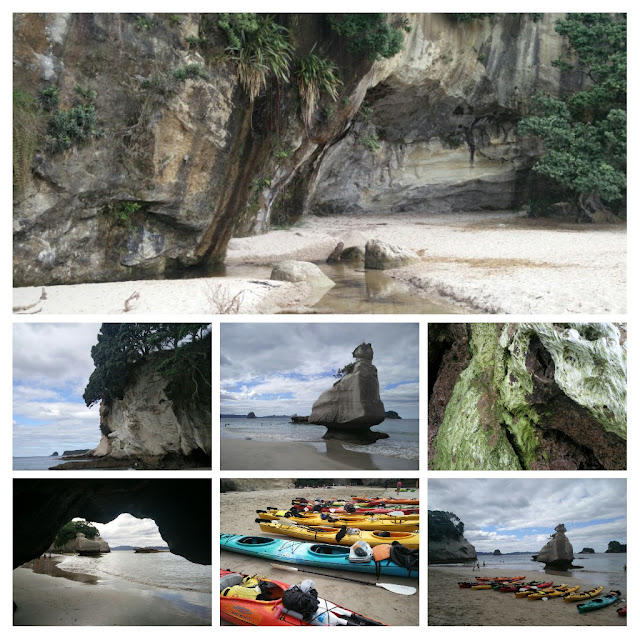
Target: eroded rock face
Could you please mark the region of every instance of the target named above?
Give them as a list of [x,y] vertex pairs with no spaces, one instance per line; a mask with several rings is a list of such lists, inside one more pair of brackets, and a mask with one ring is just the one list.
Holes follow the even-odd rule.
[[[516,125],[536,91],[556,97],[577,90],[584,81],[577,73],[563,73],[551,63],[562,56],[564,40],[553,27],[562,14],[544,14],[536,21],[531,14],[498,14],[467,24],[456,23],[446,14],[410,14],[411,29],[402,52],[390,60],[379,62],[374,67],[366,101],[372,117],[357,120],[347,135],[330,148],[319,168],[306,206],[311,213],[422,211],[433,212],[512,208],[538,188],[528,171],[540,151],[517,136]],[[470,154],[472,143],[476,148],[473,163]]]
[[474,560],[478,557],[474,546],[463,537],[458,538],[460,539],[435,540],[429,540],[428,545],[428,559],[429,563],[440,563],[458,561]]
[[88,539],[83,533],[77,533],[75,539],[70,540],[61,547],[60,551],[73,552],[93,553],[97,554],[102,553],[110,553],[110,548],[108,543],[99,536],[96,536],[94,540]]
[[434,327],[429,339],[437,363],[430,362],[430,404],[429,421],[430,465],[438,469],[625,469],[626,463],[626,330],[612,323],[533,323],[507,324],[481,323],[455,329]]
[[352,353],[356,361],[352,370],[336,382],[332,388],[322,393],[313,406],[308,422],[325,426],[328,430],[326,437],[337,436],[341,433],[364,436],[370,434],[369,428],[385,421],[385,410],[379,394],[379,385],[376,367],[372,364],[373,350],[370,344],[361,343]]
[[15,479],[13,486],[13,568],[41,555],[48,549],[61,527],[76,516],[93,522],[108,523],[122,513],[128,513],[138,518],[150,518],[155,521],[163,538],[172,552],[196,563],[211,564],[211,479],[181,479],[177,480],[157,479],[132,480],[128,479],[50,479],[46,481],[29,479]]
[[155,363],[151,360],[138,368],[133,374],[122,399],[116,399],[110,403],[102,402],[100,408],[101,430],[104,434],[98,447],[89,454],[95,457],[108,456],[112,458],[161,457],[171,453],[187,457],[197,453],[211,456],[211,414],[207,407],[179,407],[167,396],[165,390],[167,379],[155,370]]
[[561,570],[566,570],[571,566],[574,558],[573,548],[566,535],[566,529],[563,524],[559,524],[555,529],[556,532],[550,541],[545,544],[536,557],[536,561],[545,563],[545,567],[553,568]]

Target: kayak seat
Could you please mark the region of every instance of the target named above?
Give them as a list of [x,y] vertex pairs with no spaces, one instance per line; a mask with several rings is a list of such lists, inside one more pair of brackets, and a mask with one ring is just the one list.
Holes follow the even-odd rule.
[[269,543],[274,542],[273,538],[264,537],[256,536],[245,536],[237,541],[238,544],[247,545],[260,545]]
[[231,573],[220,577],[220,592],[228,588],[239,585],[243,582],[243,576],[235,573]]

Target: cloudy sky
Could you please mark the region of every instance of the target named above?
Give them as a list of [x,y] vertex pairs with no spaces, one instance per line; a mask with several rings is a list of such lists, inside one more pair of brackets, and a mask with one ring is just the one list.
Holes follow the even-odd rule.
[[252,410],[257,416],[274,415],[309,415],[313,404],[322,392],[331,387],[336,380],[333,376],[338,370],[353,361],[352,352],[363,341],[371,344],[374,351],[373,365],[377,366],[381,398],[387,410],[394,410],[403,418],[418,419],[418,325],[406,323],[285,323],[276,324],[248,323],[236,324],[221,324],[221,413],[245,415]]
[[98,405],[88,410],[81,396],[94,368],[90,353],[91,347],[96,343],[100,324],[36,323],[15,323],[13,329],[13,456],[31,456],[48,455],[57,451],[96,447],[100,439]]
[[539,551],[549,538],[558,524],[563,523],[575,553],[586,547],[593,547],[597,553],[606,551],[609,541],[627,542],[627,496],[625,479],[600,478],[588,479],[429,479],[428,484],[428,509],[453,512],[465,523],[464,537],[479,551]]
[[105,524],[99,523],[92,523],[99,531],[102,538],[108,542],[110,547],[114,547],[123,545],[144,547],[149,546],[167,546],[166,542],[161,538],[158,528],[154,520],[148,518],[142,519],[138,519],[127,513],[123,513],[111,522]]

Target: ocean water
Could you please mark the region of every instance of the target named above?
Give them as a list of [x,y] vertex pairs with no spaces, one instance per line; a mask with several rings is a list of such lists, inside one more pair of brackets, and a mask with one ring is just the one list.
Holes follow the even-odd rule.
[[[577,553],[573,563],[584,568],[561,571],[551,569],[545,570],[543,564],[532,560],[531,553],[497,556],[478,555],[477,561],[481,566],[480,573],[470,574],[472,578],[475,575],[488,576],[517,574],[522,575],[529,571],[544,571],[550,575],[565,576],[581,580],[590,585],[603,585],[608,588],[626,588],[626,572],[624,568],[627,563],[627,553],[606,553],[584,554]],[[471,563],[456,563],[457,566],[471,566]],[[486,566],[482,567],[483,561]]]
[[[324,443],[322,436],[326,433],[326,428],[320,425],[300,424],[293,424],[288,417],[282,418],[224,418],[220,417],[220,430],[221,438],[236,439],[250,439],[258,441],[266,441]],[[375,455],[381,455],[412,460],[419,460],[419,421],[410,419],[386,420],[370,430],[386,433],[390,436],[371,444],[358,444],[341,441],[345,449]]]
[[[13,470],[46,470],[52,467],[65,462],[67,462],[61,458],[56,456],[44,456],[22,457],[13,456]],[[77,460],[81,460],[79,457]]]
[[128,587],[151,591],[158,596],[164,597],[183,610],[207,618],[211,618],[212,598],[212,566],[192,563],[180,556],[167,552],[148,554],[137,554],[130,550],[121,550],[104,554],[98,557],[78,556],[67,556],[57,565],[58,569],[74,574],[87,574],[98,577],[97,583],[114,586],[125,582]]

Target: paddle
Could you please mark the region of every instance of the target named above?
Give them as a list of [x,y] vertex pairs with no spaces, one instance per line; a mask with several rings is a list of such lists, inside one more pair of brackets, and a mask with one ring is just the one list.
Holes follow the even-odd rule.
[[416,593],[416,588],[408,586],[388,583],[373,583],[366,581],[323,573],[299,568],[270,563],[273,568],[293,572],[299,572],[322,576],[330,578],[334,578],[342,580],[370,586],[380,587],[400,595],[412,595]]

